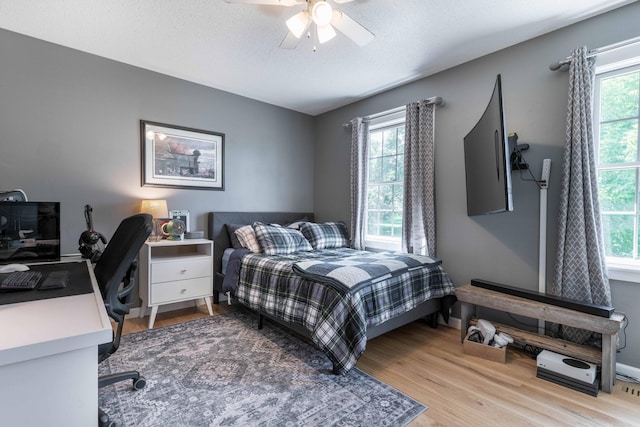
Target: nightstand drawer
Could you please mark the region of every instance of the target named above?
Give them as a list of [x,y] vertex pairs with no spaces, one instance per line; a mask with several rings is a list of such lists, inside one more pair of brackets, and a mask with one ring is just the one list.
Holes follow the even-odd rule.
[[169,262],[156,262],[151,265],[151,283],[158,283],[209,276],[213,275],[213,266],[210,257],[204,259],[184,260]]
[[212,295],[212,279],[210,276],[200,278],[161,283],[154,284],[151,288],[150,304],[160,304],[169,302],[178,301]]

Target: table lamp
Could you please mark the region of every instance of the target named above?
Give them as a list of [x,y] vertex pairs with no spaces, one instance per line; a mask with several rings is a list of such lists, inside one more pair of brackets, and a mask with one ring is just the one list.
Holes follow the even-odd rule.
[[168,218],[169,214],[166,200],[159,199],[157,200],[142,200],[141,205],[140,212],[149,214],[153,217],[154,229],[153,234],[149,239],[157,241],[161,239],[162,234],[159,228],[160,224],[160,219]]

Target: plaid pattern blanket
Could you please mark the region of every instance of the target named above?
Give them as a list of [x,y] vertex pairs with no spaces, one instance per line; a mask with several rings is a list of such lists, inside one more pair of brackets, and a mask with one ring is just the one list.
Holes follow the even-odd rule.
[[427,256],[382,252],[377,253],[371,252],[359,252],[351,256],[333,257],[326,257],[293,263],[293,270],[303,278],[333,286],[339,291],[358,291],[364,286],[384,280],[408,270],[423,267],[437,266],[442,262]]
[[304,279],[293,271],[292,264],[312,259],[333,258],[365,253],[346,248],[340,248],[283,255],[270,255],[250,253],[242,258],[239,278],[235,293],[236,297],[242,304],[280,319],[300,325],[310,332],[312,340],[332,361],[336,373],[343,374],[353,368],[366,347],[366,336],[367,326],[375,326],[395,317],[430,299],[450,297],[450,301],[455,301],[453,284],[441,265],[406,270],[386,280],[370,284],[354,292],[339,291],[335,287]]

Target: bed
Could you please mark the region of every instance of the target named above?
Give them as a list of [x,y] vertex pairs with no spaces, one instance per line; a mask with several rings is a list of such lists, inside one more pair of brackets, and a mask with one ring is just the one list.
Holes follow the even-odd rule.
[[[383,255],[356,253],[344,247],[317,250],[314,243],[313,250],[276,255],[255,254],[245,250],[236,250],[235,255],[239,264],[239,275],[230,298],[257,312],[261,318],[265,316],[310,339],[332,361],[334,374],[343,374],[353,368],[366,347],[367,340],[422,318],[428,318],[435,327],[439,312],[447,319],[450,307],[456,302],[453,284],[440,263],[422,267],[404,268],[379,279],[367,280],[359,278],[348,288],[338,286],[335,280],[321,280],[314,269],[325,265],[315,259],[316,256],[333,261],[345,256],[360,259],[364,256],[384,257]],[[214,303],[219,303],[219,295],[224,292],[223,286],[229,286],[229,278],[223,274],[223,257],[225,266],[229,265],[232,244],[227,229],[257,223],[266,226],[272,224],[288,224],[303,220],[313,224],[314,213],[304,212],[276,213],[272,212],[210,212],[208,216],[209,238],[214,241]]]

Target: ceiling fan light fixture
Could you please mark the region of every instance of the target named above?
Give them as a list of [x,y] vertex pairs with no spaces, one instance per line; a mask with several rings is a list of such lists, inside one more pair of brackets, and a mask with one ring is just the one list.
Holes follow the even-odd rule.
[[317,25],[318,43],[322,44],[332,39],[336,36],[336,33],[333,27],[330,25],[321,26]]
[[319,1],[312,5],[311,13],[311,17],[318,27],[323,27],[329,24],[332,18],[333,14],[333,9],[330,4],[325,1]]
[[307,11],[301,11],[287,20],[286,24],[289,30],[298,39],[302,36],[309,26],[311,22],[311,19]]

